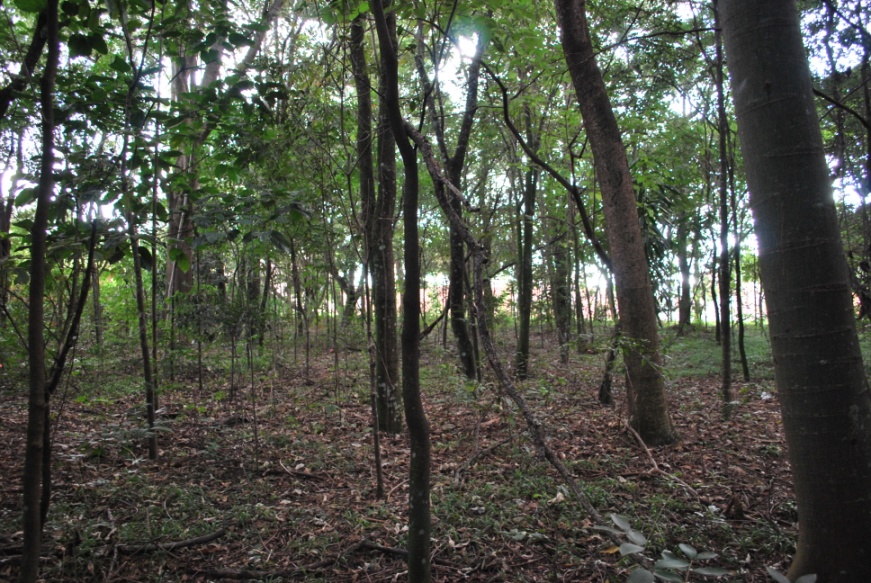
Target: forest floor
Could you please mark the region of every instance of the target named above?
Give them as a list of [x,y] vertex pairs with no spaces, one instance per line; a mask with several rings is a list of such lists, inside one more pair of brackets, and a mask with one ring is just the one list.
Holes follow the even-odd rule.
[[[44,580],[54,582],[93,581],[117,582],[257,580],[269,581],[387,582],[407,580],[403,554],[409,444],[405,436],[381,437],[386,499],[376,499],[365,354],[359,351],[323,352],[305,372],[301,358],[274,358],[239,388],[231,401],[229,369],[212,364],[201,392],[193,365],[161,395],[160,459],[149,462],[144,440],[141,381],[137,380],[135,359],[118,356],[111,369],[82,361],[53,405],[60,414],[54,430],[54,491],[45,537]],[[536,339],[532,378],[519,385],[551,438],[551,443],[602,515],[621,515],[647,539],[643,555],[653,560],[682,543],[718,554],[700,565],[724,568],[732,574],[719,580],[763,582],[769,566],[784,570],[794,545],[796,515],[776,395],[764,356],[752,364],[763,380],[734,384],[738,402],[730,421],[722,421],[716,345],[705,330],[684,350],[676,340],[666,358],[672,419],[682,439],[672,446],[645,449],[626,428],[621,374],[615,375],[617,406],[605,409],[595,399],[604,356],[599,352],[572,353],[569,366],[560,363],[555,345]],[[572,499],[557,473],[536,452],[524,433],[525,422],[492,382],[470,386],[458,378],[451,353],[426,339],[420,376],[432,431],[433,579],[440,582],[625,581],[634,566],[600,529]],[[0,580],[15,580],[20,546],[21,482],[26,414],[25,386],[6,369],[0,390]]]

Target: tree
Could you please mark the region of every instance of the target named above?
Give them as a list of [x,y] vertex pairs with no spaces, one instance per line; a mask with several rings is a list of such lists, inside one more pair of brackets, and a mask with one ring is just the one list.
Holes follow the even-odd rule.
[[[444,48],[433,49],[433,67],[437,74],[432,82],[427,73],[423,58],[424,48],[423,34],[419,30],[416,63],[426,98],[428,112],[441,156],[451,182],[458,189],[462,188],[462,179],[474,121],[478,105],[478,87],[482,54],[485,47],[485,35],[479,35],[476,50],[468,69],[465,110],[462,114],[462,120],[453,155],[449,154],[444,125],[444,97],[438,75]],[[448,306],[451,328],[456,341],[462,370],[468,379],[479,379],[479,370],[475,346],[466,313],[466,251],[462,238],[454,225],[449,224],[450,246]],[[462,216],[462,203],[457,197],[452,197],[455,212]],[[443,187],[438,181],[434,186],[438,189]]]
[[54,93],[60,52],[59,29],[59,0],[48,0],[46,23],[47,60],[40,84],[40,96],[42,121],[42,145],[40,175],[37,193],[37,206],[31,231],[31,265],[29,295],[28,341],[29,388],[27,438],[23,483],[23,527],[24,537],[20,578],[21,583],[35,582],[38,574],[43,524],[42,515],[44,436],[49,411],[46,391],[44,318],[47,232],[49,220],[49,208],[54,189],[55,140]]
[[871,581],[871,494],[871,400],[855,327],[848,272],[838,231],[829,175],[796,8],[791,0],[760,0],[756,2],[722,1],[723,26],[739,129],[756,226],[762,284],[766,294],[776,378],[793,475],[799,518],[799,539],[789,579],[815,572],[819,583]]
[[410,441],[408,549],[408,578],[411,583],[427,583],[431,580],[430,535],[431,531],[430,492],[431,457],[429,423],[422,403],[420,387],[420,293],[421,285],[419,231],[418,227],[419,185],[417,152],[405,128],[400,103],[397,44],[394,28],[395,22],[386,14],[383,0],[375,0],[372,5],[382,59],[385,92],[382,97],[393,134],[404,165],[403,205],[405,286],[403,295],[402,354],[402,394]]
[[628,381],[630,423],[648,444],[671,443],[675,438],[665,399],[653,291],[639,223],[633,184],[625,149],[601,73],[596,62],[585,9],[585,0],[555,0],[563,50],[589,138],[597,174],[602,190],[606,228],[616,284],[616,292],[622,330],[626,342],[624,350]]
[[396,335],[396,312],[393,240],[393,217],[395,210],[395,143],[389,128],[384,104],[379,106],[378,171],[378,186],[377,191],[373,169],[373,144],[371,90],[364,43],[366,15],[361,13],[353,21],[350,28],[350,55],[357,96],[357,147],[361,211],[364,235],[365,260],[368,271],[372,274],[373,313],[376,322],[374,340],[374,366],[378,428],[389,433],[400,433],[403,423],[399,385],[399,365]]

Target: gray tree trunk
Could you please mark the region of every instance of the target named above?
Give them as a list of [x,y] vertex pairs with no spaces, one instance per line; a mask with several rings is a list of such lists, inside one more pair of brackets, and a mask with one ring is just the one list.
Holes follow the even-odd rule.
[[653,292],[644,248],[632,180],[625,149],[601,73],[596,62],[583,0],[555,0],[563,50],[576,93],[593,154],[596,171],[602,190],[605,222],[616,287],[617,300],[624,344],[623,354],[626,365],[630,423],[648,444],[663,444],[673,442],[676,436],[669,416],[665,395]]
[[796,7],[791,0],[722,1],[722,19],[739,129],[758,238],[761,279],[767,300],[775,372],[798,504],[799,537],[794,561],[787,575],[792,581],[804,574],[816,573],[818,583],[848,583],[871,580],[871,439],[871,401],[857,336],[848,273],[836,220],[836,214]]

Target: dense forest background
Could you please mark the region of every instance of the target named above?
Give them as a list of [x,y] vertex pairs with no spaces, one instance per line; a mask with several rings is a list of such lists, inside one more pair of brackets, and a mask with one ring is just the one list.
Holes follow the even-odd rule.
[[[795,551],[798,515],[781,416],[760,261],[717,0],[415,2],[274,0],[267,2],[111,0],[16,0],[0,5],[0,401],[4,468],[0,522],[0,577],[55,581],[304,580],[636,581],[705,579],[762,581],[785,572]],[[862,1],[798,1],[798,11],[839,233],[863,356],[869,359],[866,322],[871,310],[871,11]],[[575,51],[570,23],[581,23]]]

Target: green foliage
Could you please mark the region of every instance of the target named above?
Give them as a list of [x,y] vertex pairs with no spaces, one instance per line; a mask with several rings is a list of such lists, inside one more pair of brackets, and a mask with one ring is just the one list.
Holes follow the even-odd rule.
[[[719,557],[716,553],[705,551],[699,552],[691,545],[680,542],[679,547],[682,557],[668,550],[663,550],[660,558],[655,562],[654,572],[642,567],[636,568],[627,579],[627,583],[651,583],[657,578],[665,581],[686,582],[690,580],[691,575],[719,578],[731,574],[727,570],[706,566],[694,566],[698,563],[709,561]],[[619,546],[619,551],[622,557],[642,554],[647,550],[646,546],[648,542],[645,536],[632,528],[627,518],[616,514],[611,514],[610,518],[617,528],[602,526],[594,527],[628,539]]]

